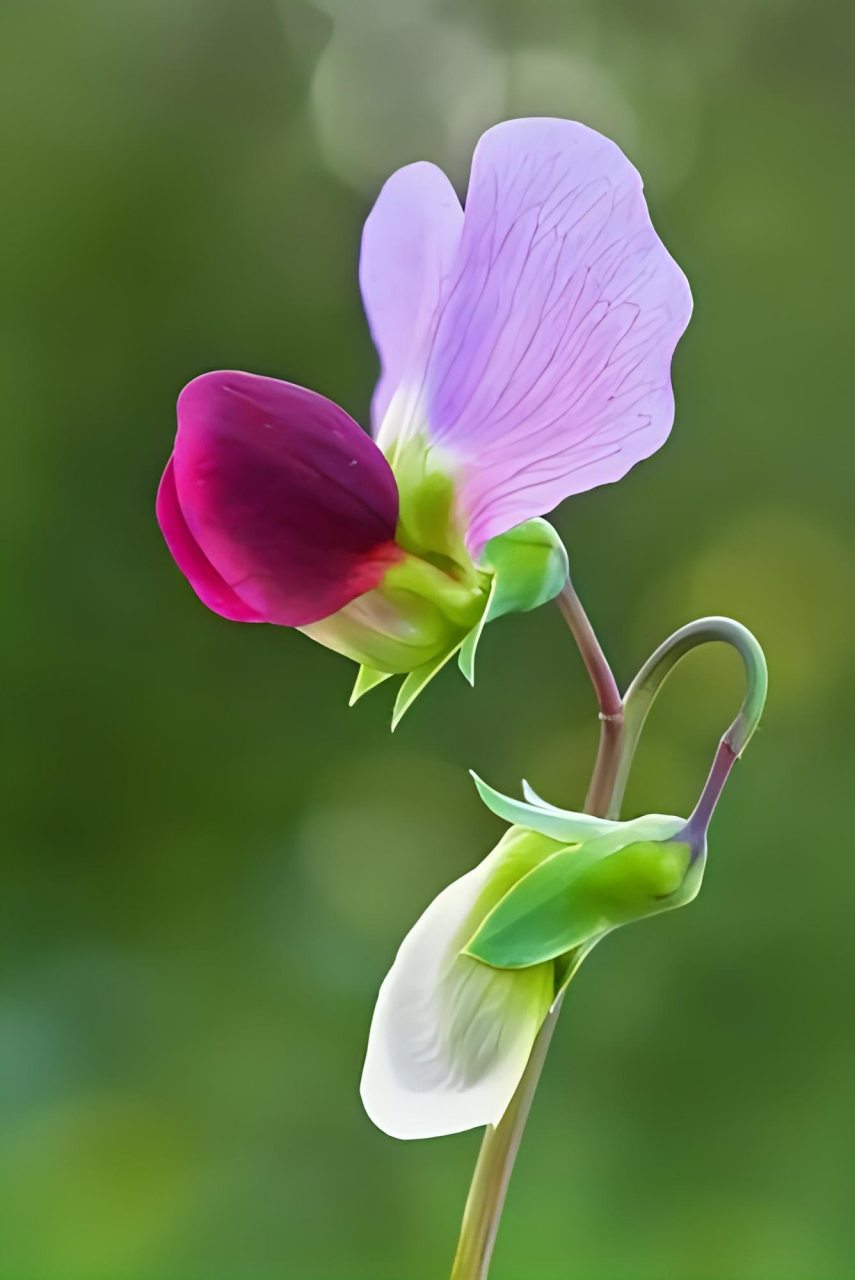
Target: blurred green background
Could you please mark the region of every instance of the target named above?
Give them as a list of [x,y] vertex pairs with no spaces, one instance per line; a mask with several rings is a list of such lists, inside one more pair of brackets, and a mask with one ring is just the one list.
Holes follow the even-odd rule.
[[[4,220],[1,359],[8,456],[3,469],[6,579],[15,584],[3,628],[6,722],[0,1031],[0,1275],[3,1280],[435,1280],[448,1270],[479,1135],[400,1145],[370,1126],[356,1092],[373,999],[400,939],[435,892],[483,856],[504,828],[477,801],[466,768],[509,790],[523,774],[554,801],[579,806],[595,750],[596,717],[579,659],[555,609],[502,621],[486,635],[475,693],[446,671],[390,739],[388,686],[348,712],[351,665],[292,631],[228,624],[203,609],[173,565],[154,522],[154,492],[172,443],[175,394],[197,372],[230,366],[278,376],[324,391],[365,423],[377,368],[355,281],[361,224],[383,179],[398,165],[423,157],[444,165],[462,190],[477,135],[501,117],[569,115],[612,134],[641,168],[657,228],[693,283],[697,312],[676,357],[677,421],[668,447],[620,483],[567,502],[558,514],[577,584],[623,683],[668,631],[699,614],[729,612],[755,630],[768,652],[772,690],[764,724],[716,814],[707,884],[694,907],[623,932],[597,951],[569,999],[517,1167],[496,1255],[494,1280],[834,1280],[853,1274],[853,897],[851,830],[853,649],[851,318],[848,79],[852,51],[845,6],[828,1],[319,0],[315,5],[254,0],[5,0],[0,17]],[[738,666],[712,648],[687,661],[652,715],[626,810],[687,811],[741,691]]]

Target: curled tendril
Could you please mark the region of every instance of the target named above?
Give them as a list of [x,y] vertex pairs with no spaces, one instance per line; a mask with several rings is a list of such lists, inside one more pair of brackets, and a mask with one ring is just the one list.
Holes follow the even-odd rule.
[[732,765],[744,750],[758,725],[765,701],[768,681],[765,657],[757,639],[740,623],[724,617],[707,617],[682,627],[660,645],[638,672],[623,698],[623,728],[608,817],[618,818],[635,751],[648,714],[665,681],[676,666],[690,651],[706,643],[721,642],[729,645],[738,652],[743,662],[746,676],[746,692],[739,712],[721,739],[710,774],[690,822],[707,822]]

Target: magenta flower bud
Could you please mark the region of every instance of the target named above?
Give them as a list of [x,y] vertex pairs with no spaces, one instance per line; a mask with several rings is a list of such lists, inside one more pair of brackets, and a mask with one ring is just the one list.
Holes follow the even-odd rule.
[[178,565],[204,603],[222,616],[239,621],[262,621],[297,627],[317,623],[380,584],[387,570],[406,555],[394,540],[398,511],[397,488],[390,467],[373,442],[343,410],[319,394],[276,379],[236,372],[217,372],[196,377],[180,394],[176,443],[158,492],[157,513],[162,532]]

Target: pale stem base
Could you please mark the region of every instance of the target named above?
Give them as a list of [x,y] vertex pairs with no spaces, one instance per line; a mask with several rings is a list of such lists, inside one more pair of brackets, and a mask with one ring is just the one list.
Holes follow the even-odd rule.
[[486,1130],[467,1200],[458,1248],[450,1280],[486,1280],[507,1189],[520,1143],[558,1017],[562,996],[549,1012],[535,1041],[527,1066],[514,1095],[499,1125]]
[[[498,1126],[489,1126],[485,1133],[467,1201],[451,1280],[486,1280],[507,1189],[517,1153],[563,1000],[563,995],[555,1002],[537,1036],[527,1066],[509,1106]],[[600,707],[600,738],[598,754],[586,802],[586,812],[604,817],[610,806],[621,752],[623,722],[621,697],[610,668],[580,601],[569,580],[556,600],[576,641],[595,689]]]

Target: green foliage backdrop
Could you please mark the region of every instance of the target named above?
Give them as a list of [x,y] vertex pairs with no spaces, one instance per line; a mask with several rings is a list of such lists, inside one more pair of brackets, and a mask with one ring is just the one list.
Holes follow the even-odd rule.
[[[484,855],[503,828],[477,801],[466,767],[509,791],[523,774],[554,801],[579,806],[597,738],[592,694],[556,609],[504,620],[486,634],[475,693],[447,671],[390,739],[388,686],[347,711],[352,667],[294,632],[228,624],[204,610],[173,566],[153,520],[154,491],[172,441],[176,392],[198,371],[236,366],[321,389],[365,423],[376,366],[355,283],[360,226],[385,175],[418,157],[444,164],[461,188],[481,129],[510,114],[567,114],[613,134],[643,171],[656,226],[693,283],[697,312],[676,358],[677,422],[668,447],[621,483],[568,502],[557,517],[578,587],[624,682],[669,630],[701,613],[733,613],[757,633],[770,659],[768,714],[715,819],[707,883],[693,908],[626,931],[596,953],[570,997],[522,1152],[497,1250],[496,1280],[840,1280],[851,1273],[853,1079],[851,782],[855,547],[852,540],[851,227],[843,191],[849,141],[845,6],[830,0],[577,0],[319,0],[316,6],[270,0],[6,0],[0,20],[4,194],[1,363],[7,455],[2,478],[6,590],[0,1020],[0,1277],[4,1280],[432,1280],[447,1273],[478,1135],[401,1145],[374,1130],[359,1108],[358,1079],[373,997],[400,939],[434,893]],[[711,649],[687,662],[655,709],[630,789],[627,812],[687,810],[740,692],[736,663]]]

